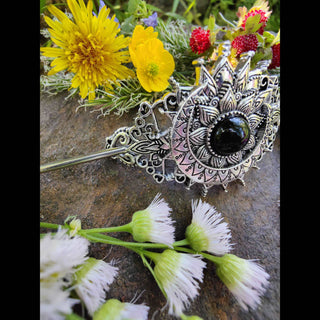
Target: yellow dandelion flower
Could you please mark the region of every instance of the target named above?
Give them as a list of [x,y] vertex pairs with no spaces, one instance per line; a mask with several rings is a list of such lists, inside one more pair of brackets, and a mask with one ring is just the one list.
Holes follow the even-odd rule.
[[140,45],[151,39],[153,39],[157,38],[158,34],[158,32],[154,32],[154,28],[150,26],[145,29],[142,25],[137,25],[134,30],[129,45],[129,50],[132,62],[135,67],[136,67],[136,51],[139,45]]
[[153,38],[137,46],[135,52],[136,74],[142,86],[148,93],[153,91],[157,92],[162,91],[167,88],[169,84],[168,79],[172,74],[176,65],[172,56],[168,51],[164,49],[163,44],[159,39]]
[[114,21],[115,15],[110,19],[107,18],[111,10],[105,6],[100,10],[98,16],[94,16],[92,12],[92,0],[88,0],[87,8],[83,0],[67,0],[68,6],[73,16],[73,21],[66,16],[63,12],[51,4],[47,9],[59,20],[53,20],[46,16],[44,20],[48,23],[52,41],[56,44],[56,47],[44,47],[40,49],[45,56],[55,58],[50,65],[54,68],[49,71],[48,75],[64,70],[74,73],[71,87],[80,89],[80,97],[85,98],[89,93],[89,101],[95,98],[94,89],[101,85],[111,88],[109,81],[115,82],[118,79],[124,79],[134,75],[133,71],[122,64],[130,61],[130,56],[128,50],[122,50],[129,45],[130,38],[119,35],[119,24]]

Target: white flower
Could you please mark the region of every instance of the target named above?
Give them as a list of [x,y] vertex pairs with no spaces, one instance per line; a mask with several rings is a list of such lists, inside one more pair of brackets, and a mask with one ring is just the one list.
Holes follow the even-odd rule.
[[72,306],[80,300],[69,298],[69,291],[63,291],[62,288],[63,284],[61,280],[59,281],[54,282],[50,282],[40,281],[40,320],[64,320],[66,314],[70,314],[72,311]]
[[153,259],[155,263],[154,272],[157,280],[158,280],[166,294],[169,306],[169,313],[178,316],[182,314],[183,310],[190,305],[190,300],[193,300],[198,295],[199,285],[198,281],[202,283],[203,275],[203,270],[205,267],[205,262],[201,260],[201,256],[182,253],[179,253],[171,249],[167,249]]
[[259,265],[252,260],[243,259],[231,254],[227,254],[224,256],[219,258],[220,262],[217,263],[217,274],[236,298],[240,305],[244,310],[248,310],[248,307],[255,309],[260,302],[260,298],[264,293],[269,282],[268,280],[269,276],[260,265]]
[[106,320],[104,319],[113,320],[148,320],[148,315],[149,307],[143,304],[123,303],[115,299],[110,299],[105,303],[95,312],[93,316],[93,320]]
[[55,280],[69,275],[75,271],[74,267],[84,263],[87,258],[86,256],[88,252],[89,241],[79,236],[71,237],[67,234],[67,229],[59,229],[56,234],[47,234],[40,240],[40,279],[47,281],[55,281]]
[[223,219],[220,214],[216,211],[215,207],[200,200],[196,201],[192,201],[192,211],[193,215],[191,224],[186,228],[186,238],[193,249],[198,252],[207,251],[217,255],[222,255],[228,253],[231,249],[231,245],[229,242],[231,235],[227,222],[221,222]]
[[74,275],[75,283],[75,290],[80,298],[85,304],[89,314],[92,316],[95,311],[105,302],[105,292],[109,290],[109,286],[113,281],[118,272],[118,268],[113,266],[112,265],[101,260],[98,260],[90,257],[79,269]]
[[174,235],[174,231],[173,222],[170,216],[172,210],[169,206],[164,200],[160,198],[162,194],[158,193],[154,199],[148,207],[144,210],[138,211],[133,214],[131,225],[132,227],[132,234],[134,239],[139,242],[146,242],[148,241],[156,243],[161,243],[170,246],[175,242]]

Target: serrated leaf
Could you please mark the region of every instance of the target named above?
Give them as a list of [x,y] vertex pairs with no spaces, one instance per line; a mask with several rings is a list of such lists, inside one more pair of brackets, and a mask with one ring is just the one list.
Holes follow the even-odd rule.
[[229,30],[226,31],[224,35],[224,39],[227,40],[233,41],[236,37],[240,35],[244,35],[245,33],[242,28],[238,28],[234,31],[233,29]]
[[269,47],[273,40],[275,39],[275,35],[270,32],[266,31],[263,34],[264,39],[265,37],[265,46],[268,47]]
[[256,14],[256,15],[248,17],[246,21],[245,27],[245,31],[248,35],[249,34],[253,33],[259,30],[262,25],[262,23],[259,23],[261,18],[261,16],[260,14]]
[[271,44],[270,43],[271,48],[273,45],[278,43],[279,41],[280,43],[280,28],[276,36],[273,40]]
[[211,44],[214,44],[216,39],[216,34],[214,32],[210,32],[210,34],[209,39]]
[[251,61],[251,67],[254,68],[256,66],[257,62],[261,60],[264,56],[264,52],[263,52],[259,50],[258,49],[252,58]]
[[213,32],[215,25],[215,17],[212,15],[210,15],[208,22],[208,29],[211,31],[209,32]]
[[263,49],[264,48],[258,48],[258,49],[254,55],[251,60],[251,68],[254,68],[258,61],[263,60],[271,60],[272,58],[272,50],[271,48],[267,48]]
[[265,38],[258,33],[256,34],[258,41],[259,42],[262,44],[263,47],[264,45]]

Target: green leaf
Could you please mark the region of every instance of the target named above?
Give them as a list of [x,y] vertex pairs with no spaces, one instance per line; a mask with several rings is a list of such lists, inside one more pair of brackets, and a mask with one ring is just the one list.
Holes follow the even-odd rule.
[[133,32],[135,25],[135,17],[134,15],[130,15],[129,17],[124,20],[121,24],[121,31],[124,33],[129,34]]
[[273,45],[278,43],[279,41],[280,43],[280,28],[276,36],[273,40],[271,44],[270,43],[271,48]]
[[260,22],[261,15],[259,14],[254,15],[256,16],[252,16],[248,17],[245,26],[245,31],[247,34],[251,34],[259,30],[262,25],[263,24],[258,22]]
[[258,33],[256,34],[258,41],[258,42],[262,44],[262,47],[264,47],[265,39],[263,36]]
[[187,22],[188,22],[187,19],[179,14],[171,12],[166,12],[165,15],[172,18],[179,20],[183,20]]
[[171,12],[174,13],[176,12],[178,6],[180,1],[178,0],[174,0],[173,3]]
[[152,12],[156,11],[157,12],[163,13],[163,10],[153,5],[147,3],[147,5],[146,3],[147,9],[151,10]]
[[265,46],[268,47],[270,46],[273,41],[275,37],[276,36],[271,33],[267,31],[266,30],[263,34],[263,36],[265,39]]
[[46,0],[40,0],[40,14],[43,13],[46,7]]
[[190,4],[189,6],[184,13],[184,15],[187,15],[188,13],[192,8],[195,4],[195,0],[193,0]]
[[129,0],[128,5],[128,10],[127,8],[128,13],[134,13],[138,6],[140,2],[140,0]]
[[271,48],[267,48],[263,49],[264,48],[258,48],[258,49],[255,54],[252,58],[251,63],[251,67],[254,68],[257,62],[261,60],[271,60],[272,58],[272,50]]
[[215,25],[215,17],[212,15],[210,15],[207,26],[209,27],[207,28],[211,31],[209,32],[213,32]]

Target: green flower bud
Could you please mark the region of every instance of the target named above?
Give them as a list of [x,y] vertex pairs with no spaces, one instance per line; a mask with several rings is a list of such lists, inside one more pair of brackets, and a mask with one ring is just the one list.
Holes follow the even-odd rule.
[[93,316],[93,320],[147,320],[148,316],[149,307],[143,304],[123,303],[115,299],[111,299],[106,302],[95,312]]
[[142,242],[148,242],[161,243],[170,246],[174,243],[174,231],[173,222],[170,217],[171,209],[168,205],[164,200],[160,198],[161,194],[157,194],[156,196],[149,206],[144,210],[138,211],[133,214],[132,221],[130,224],[131,228],[131,232],[135,241]]
[[150,234],[152,226],[152,222],[148,211],[146,208],[146,210],[138,211],[133,214],[132,221],[132,234],[135,241],[141,242],[145,242],[150,241]]
[[105,319],[112,320],[119,319],[119,317],[123,308],[124,308],[124,304],[119,301],[115,299],[110,299],[105,303],[95,312],[93,316],[93,320],[107,320]]
[[191,223],[187,228],[185,234],[187,240],[192,249],[193,249],[198,252],[205,251],[207,251],[209,247],[209,241],[202,227],[201,227],[194,223]]
[[216,272],[219,277],[233,294],[242,308],[247,311],[249,306],[254,310],[260,302],[260,298],[264,293],[269,282],[268,280],[269,276],[260,265],[259,265],[252,260],[248,260],[240,258],[232,254],[227,254],[222,257],[215,257],[215,259],[217,266]]

